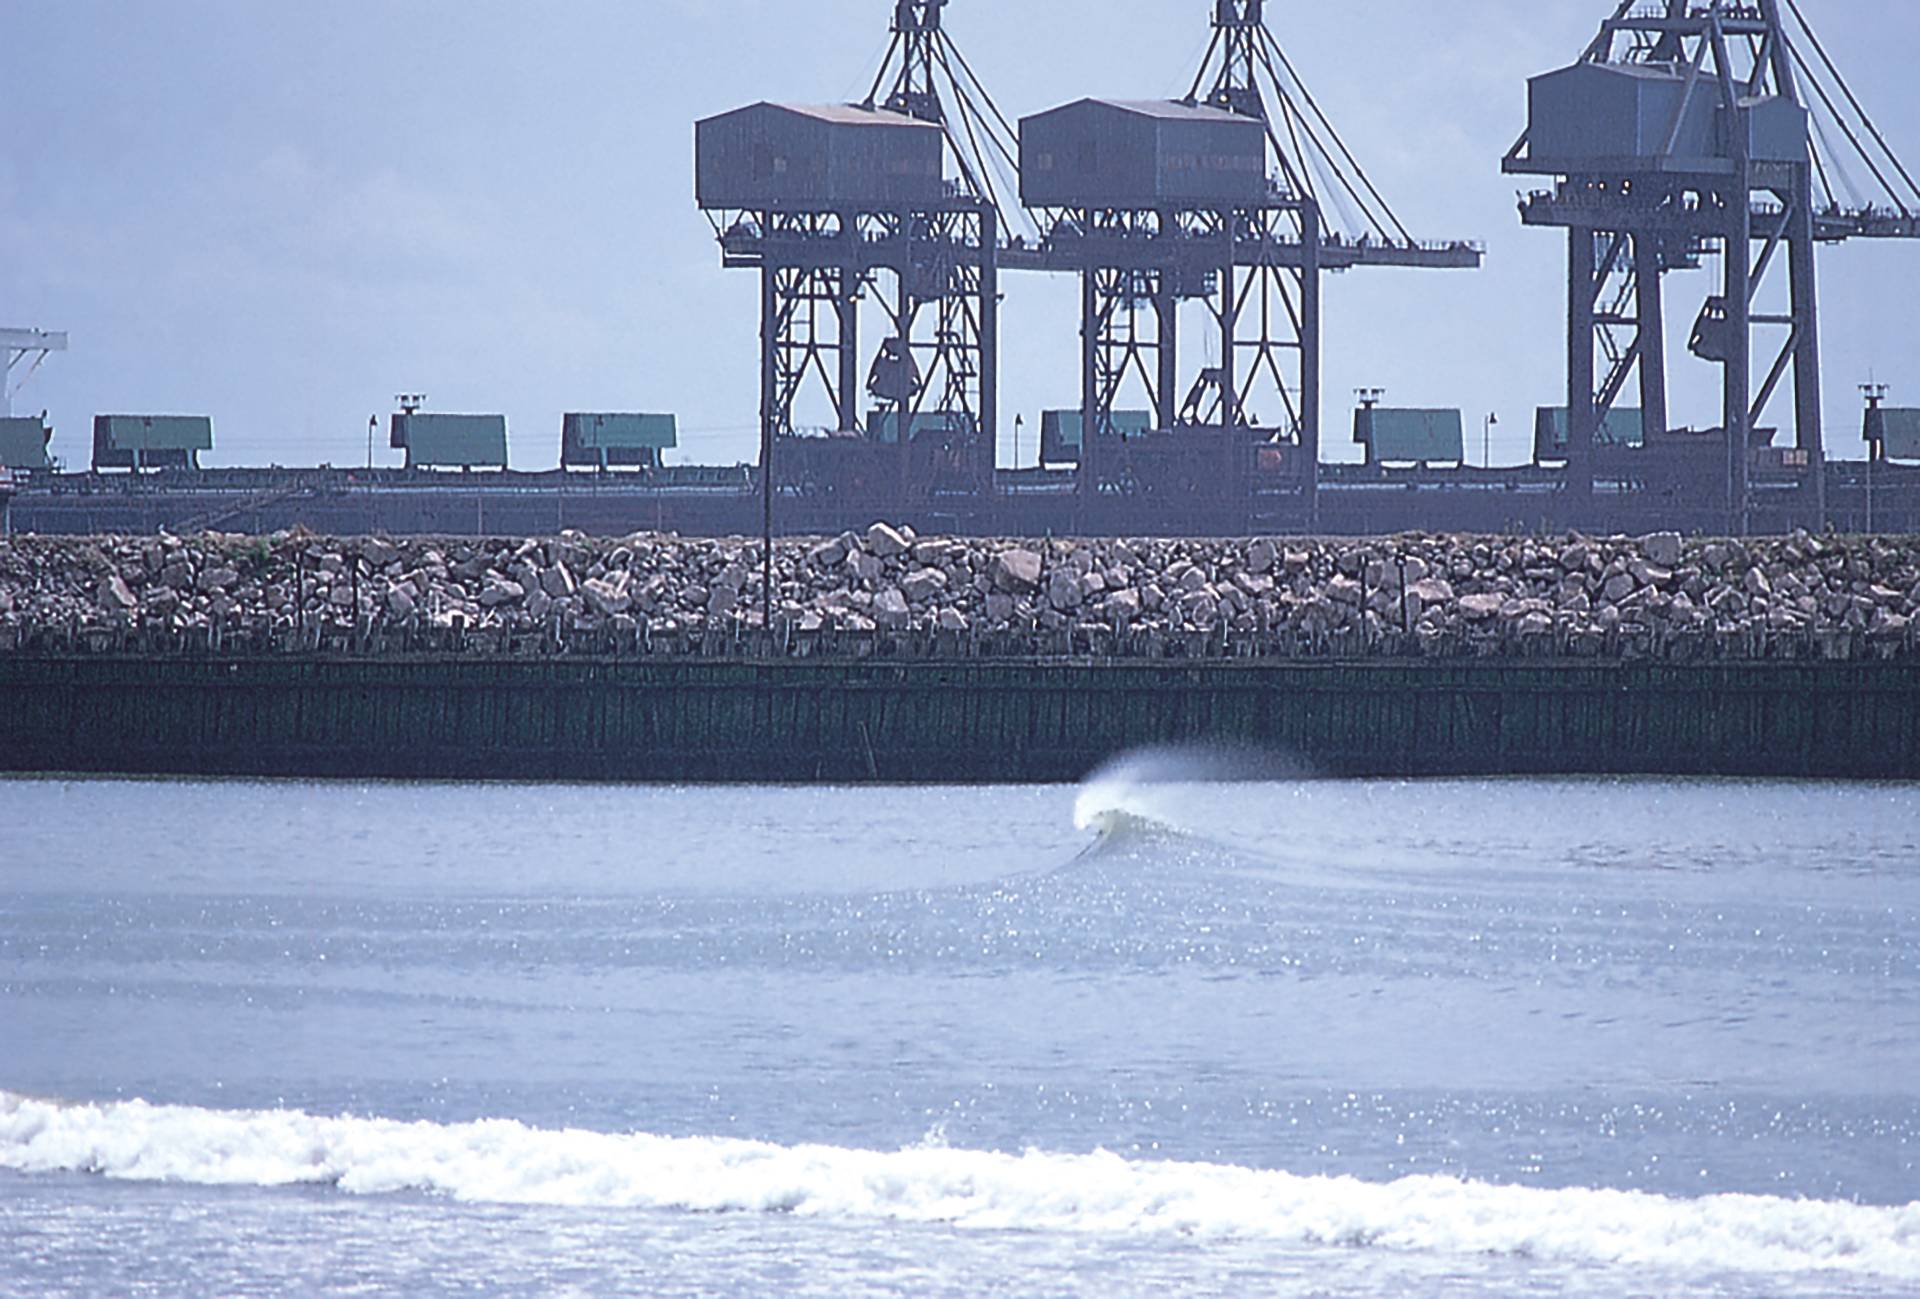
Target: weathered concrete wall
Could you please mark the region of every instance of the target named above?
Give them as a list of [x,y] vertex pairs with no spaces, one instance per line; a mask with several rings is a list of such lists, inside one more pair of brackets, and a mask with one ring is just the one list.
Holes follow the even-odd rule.
[[0,655],[0,769],[269,776],[690,780],[1012,781],[1080,779],[1108,757],[1146,744],[1209,743],[1254,747],[1329,774],[1637,773],[1920,778],[1920,664],[1689,664],[1549,661],[1185,662],[578,660],[42,656]]

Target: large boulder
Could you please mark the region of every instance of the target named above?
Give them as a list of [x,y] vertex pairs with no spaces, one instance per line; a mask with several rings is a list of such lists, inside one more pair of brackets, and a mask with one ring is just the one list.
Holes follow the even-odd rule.
[[874,595],[872,606],[872,617],[879,627],[890,629],[900,629],[909,625],[912,616],[907,599],[898,588],[885,587]]
[[1505,603],[1505,597],[1497,593],[1480,593],[1462,597],[1459,602],[1460,612],[1469,620],[1478,622],[1492,619],[1499,615]]
[[123,613],[137,608],[139,601],[119,573],[112,573],[99,582],[96,592],[96,598],[99,605],[110,612]]
[[1048,584],[1047,600],[1051,607],[1062,612],[1068,612],[1078,608],[1083,602],[1085,595],[1084,585],[1079,577],[1069,570],[1059,570],[1053,573]]
[[808,562],[815,567],[821,569],[831,569],[843,563],[848,555],[848,548],[843,539],[836,538],[815,545],[808,553]]
[[522,585],[497,574],[490,574],[478,599],[483,608],[494,608],[519,603],[524,599],[525,590]]
[[617,582],[604,578],[589,578],[581,587],[581,593],[589,606],[603,616],[609,617],[626,612],[632,606],[632,600],[626,591],[624,582]]
[[1677,532],[1657,532],[1641,538],[1640,549],[1647,561],[1662,568],[1673,569],[1681,563],[1683,549],[1682,536]]
[[913,604],[925,603],[937,597],[948,585],[948,579],[944,573],[936,569],[922,568],[907,575],[900,583],[901,593]]
[[883,560],[894,558],[907,553],[911,546],[911,540],[899,530],[883,522],[875,522],[868,530],[866,536],[866,548],[873,555]]
[[996,552],[992,566],[993,583],[999,590],[1014,594],[1031,593],[1039,587],[1042,570],[1042,560],[1039,554],[1027,549],[1014,548]]

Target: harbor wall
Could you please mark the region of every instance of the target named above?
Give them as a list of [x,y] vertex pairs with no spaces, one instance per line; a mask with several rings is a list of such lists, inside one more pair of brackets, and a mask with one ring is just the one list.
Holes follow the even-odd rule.
[[0,656],[0,768],[9,771],[277,777],[707,781],[983,782],[1080,780],[1112,756],[1150,745],[1215,745],[1266,755],[1273,773],[1404,776],[1590,773],[1920,779],[1920,664],[1909,662],[1701,662],[1525,660],[1002,660],[413,657],[383,659],[287,655],[12,654]]

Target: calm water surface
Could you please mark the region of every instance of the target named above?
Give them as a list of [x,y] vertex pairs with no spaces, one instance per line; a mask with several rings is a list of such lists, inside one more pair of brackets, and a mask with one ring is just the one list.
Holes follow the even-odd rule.
[[1646,782],[1183,783],[1178,764],[1139,762],[1075,788],[863,790],[7,781],[0,795],[0,1294],[453,1293],[1279,1295],[1920,1295],[1920,788]]

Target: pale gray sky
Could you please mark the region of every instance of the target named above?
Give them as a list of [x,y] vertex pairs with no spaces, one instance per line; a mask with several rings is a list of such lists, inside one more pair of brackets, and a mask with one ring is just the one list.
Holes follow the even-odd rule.
[[[18,404],[53,412],[58,455],[83,466],[96,411],[207,413],[216,420],[216,463],[356,464],[364,460],[366,420],[402,391],[426,391],[435,409],[508,413],[516,468],[551,467],[565,409],[649,409],[680,414],[684,460],[734,462],[755,454],[757,277],[721,270],[710,229],[691,201],[692,121],[755,100],[834,101],[864,94],[886,40],[886,0],[79,0],[0,0],[0,324],[70,330],[74,349],[42,369]],[[1524,78],[1571,61],[1597,28],[1606,0],[1273,0],[1275,32],[1357,153],[1416,236],[1484,238],[1490,262],[1480,274],[1368,271],[1333,279],[1327,308],[1328,454],[1345,455],[1351,389],[1384,385],[1394,403],[1500,413],[1495,459],[1524,459],[1534,405],[1554,403],[1562,386],[1563,238],[1521,228],[1499,159],[1524,124]],[[1207,39],[1209,0],[952,0],[948,27],[1011,117],[1092,94],[1138,97],[1183,93]],[[1830,440],[1837,455],[1859,455],[1856,384],[1871,373],[1920,405],[1920,244],[1854,244],[1822,254]],[[1920,9],[1915,0],[1802,0],[1835,57],[1910,164],[1920,164],[1920,90],[1912,76]],[[1070,281],[1011,277],[1004,320],[1003,442],[1017,415],[1076,403],[1077,293]],[[1712,423],[1711,373],[1676,374],[1676,421]]]

